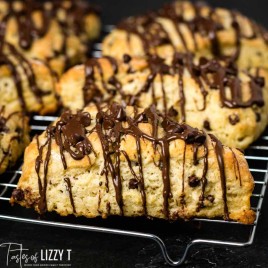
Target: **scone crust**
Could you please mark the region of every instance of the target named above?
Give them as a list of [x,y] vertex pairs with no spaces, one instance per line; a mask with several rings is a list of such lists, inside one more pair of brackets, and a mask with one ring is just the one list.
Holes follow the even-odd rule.
[[[268,97],[267,82],[263,87],[262,91],[264,104],[263,106],[254,105],[247,107],[230,108],[222,105],[220,89],[211,88],[202,78],[200,83],[190,74],[187,68],[183,71],[182,80],[184,97],[185,121],[186,123],[199,129],[204,129],[218,137],[225,145],[242,149],[246,148],[261,135],[266,126],[268,118]],[[140,90],[144,88],[149,79],[150,74],[152,74],[151,65],[148,59],[134,58],[128,63],[113,59],[117,64],[118,69],[115,74],[114,67],[110,60],[106,58],[102,58],[94,61],[98,62],[91,65],[94,70],[94,75],[92,79],[94,86],[88,91],[92,92],[92,101],[94,101],[94,88],[101,92],[101,101],[108,101],[127,102],[126,98],[130,95],[135,96]],[[179,84],[180,78],[178,71],[174,74],[157,74],[149,89],[140,95],[136,104],[139,107],[146,108],[154,102],[153,93],[155,96],[155,104],[160,111],[164,112],[166,103],[166,111],[173,110],[178,114],[174,117],[180,122],[182,119],[181,107],[182,97]],[[61,98],[63,106],[67,108],[77,109],[81,109],[86,105],[85,101],[84,90],[86,82],[86,65],[78,65],[66,72],[61,78],[57,86],[57,92]],[[267,81],[267,70],[253,68],[248,72],[238,69],[238,74],[234,75],[240,80],[244,100],[250,97],[249,85],[251,80],[251,75],[255,76],[258,70],[258,76]],[[120,89],[110,82],[112,79],[117,81],[125,95],[120,94]],[[202,93],[202,89],[207,92],[205,102]],[[225,86],[225,91],[229,94],[228,86]]]
[[[246,68],[251,67],[260,67],[267,68],[268,53],[266,35],[266,30],[248,18],[237,12],[220,8],[213,8],[203,4],[194,4],[188,1],[183,1],[179,0],[167,5],[155,12],[139,16],[127,18],[118,25],[105,39],[102,46],[103,54],[112,56],[121,59],[125,53],[137,57],[144,57],[149,53],[157,54],[163,58],[172,57],[174,51],[181,52],[194,52],[198,58],[204,56],[210,58],[221,55],[233,56],[238,52],[237,60],[240,67]],[[172,19],[175,15],[175,20]]]
[[29,132],[28,119],[23,113],[18,111],[14,112],[12,109],[12,106],[0,106],[0,174],[5,173],[6,169],[14,165],[18,159],[23,153],[25,148],[30,142]]
[[[81,1],[47,1],[43,3],[32,2],[30,8],[22,1],[17,1],[13,4],[3,0],[0,4],[1,13],[0,17],[0,21],[5,31],[4,40],[13,45],[24,55],[29,58],[36,58],[48,62],[51,68],[59,74],[60,74],[67,68],[84,60],[87,52],[87,48],[86,43],[98,38],[101,26],[99,14],[95,9],[85,2]],[[31,36],[35,34],[35,38],[28,38],[26,33],[24,33],[24,27],[23,22],[19,22],[22,15],[26,13],[26,18]]]
[[56,75],[50,68],[48,65],[41,61],[36,59],[27,59],[15,49],[15,47],[9,44],[5,44],[3,52],[3,63],[0,68],[1,79],[0,80],[1,85],[0,92],[1,99],[0,104],[7,106],[10,106],[13,111],[23,111],[27,113],[36,113],[41,115],[54,113],[58,108],[58,102],[56,96]]
[[[128,160],[132,163],[136,163],[139,155],[135,138],[131,135],[122,135],[120,143],[120,178],[122,189],[122,212],[117,199],[117,192],[110,174],[107,181],[104,173],[104,151],[98,134],[93,131],[86,136],[93,146],[93,151],[78,161],[65,151],[64,156],[67,166],[65,170],[61,157],[60,149],[53,138],[50,142],[51,150],[50,159],[48,163],[46,197],[47,211],[55,211],[64,217],[70,214],[91,218],[99,216],[105,217],[112,215],[139,216],[145,215],[142,195],[140,189],[130,186],[133,175],[128,165]],[[217,142],[209,136],[206,136],[208,154],[207,158],[208,168],[206,175],[207,182],[205,187],[202,207],[200,204],[201,184],[193,185],[189,182],[191,176],[201,177],[204,169],[205,147],[200,146],[197,155],[198,164],[193,165],[194,149],[193,144],[186,144],[183,140],[177,139],[169,143],[170,165],[170,194],[168,200],[168,219],[174,220],[178,218],[187,219],[195,217],[204,217],[208,218],[225,217],[223,194],[219,164],[215,147]],[[255,183],[249,171],[247,163],[241,151],[222,146],[222,155],[224,162],[224,171],[226,179],[226,195],[229,219],[247,224],[253,223],[255,219],[255,214],[250,208],[250,198]],[[167,218],[163,208],[163,189],[164,185],[161,168],[157,165],[161,158],[161,153],[154,149],[153,143],[141,137],[140,141],[144,183],[144,192],[146,196],[146,213],[147,217]],[[40,147],[47,141],[47,133],[43,133],[38,139],[34,139],[25,152],[25,160],[22,174],[17,187],[11,198],[11,203],[17,203],[28,208],[32,207],[40,213],[40,194],[35,163],[40,152]],[[94,105],[88,107],[82,111],[90,113],[93,125],[88,128],[92,129],[98,110]],[[148,123],[140,123],[138,127],[143,132],[152,135],[152,125]],[[126,110],[128,116],[133,116],[136,110],[131,107]],[[40,175],[42,186],[44,183],[43,164],[41,164]],[[47,146],[44,146],[42,154],[44,160],[47,154]],[[132,170],[139,176],[138,166],[132,165]],[[163,132],[160,126],[159,135]]]

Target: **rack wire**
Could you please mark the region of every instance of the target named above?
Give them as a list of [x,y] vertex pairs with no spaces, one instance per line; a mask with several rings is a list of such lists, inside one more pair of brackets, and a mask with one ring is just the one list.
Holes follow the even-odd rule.
[[[218,237],[214,238],[201,238],[203,230],[199,230],[197,238],[192,238],[180,245],[181,249],[179,256],[171,257],[168,244],[158,233],[151,232],[152,223],[143,222],[144,226],[150,225],[150,231],[146,228],[139,228],[135,231],[136,225],[132,228],[128,228],[129,226],[124,221],[123,225],[113,220],[100,221],[92,219],[75,219],[51,217],[51,219],[41,220],[34,212],[28,213],[25,209],[17,207],[10,207],[9,201],[12,190],[16,188],[18,180],[21,174],[22,161],[15,169],[9,170],[0,177],[0,200],[1,204],[0,211],[0,220],[6,220],[24,223],[34,224],[80,230],[94,232],[127,236],[152,240],[159,245],[161,251],[165,261],[172,266],[178,266],[185,262],[189,252],[194,246],[200,245],[215,246],[246,247],[253,243],[259,221],[262,206],[268,180],[268,159],[267,155],[268,147],[268,128],[262,137],[255,143],[246,150],[245,156],[247,160],[255,181],[255,188],[253,193],[251,202],[253,206],[252,209],[256,211],[256,219],[254,223],[248,226],[235,222],[216,219],[207,219],[203,218],[193,219],[192,222],[202,223],[203,227],[207,223],[215,229],[230,226],[237,226],[239,229],[246,228],[243,232],[243,236],[236,239],[228,240],[222,239]],[[40,134],[52,122],[57,118],[53,116],[36,116],[31,119],[31,135]],[[93,56],[97,57],[101,57],[101,43],[94,46]],[[107,26],[106,30],[108,33],[113,26]],[[154,224],[157,230],[159,223]],[[135,219],[131,219],[131,223],[136,221]],[[190,224],[188,223],[177,223],[180,224]],[[233,228],[229,229],[234,232]]]
[[[164,258],[167,263],[173,266],[178,266],[185,261],[190,249],[194,246],[202,244],[212,246],[224,246],[243,247],[251,245],[253,243],[259,218],[268,180],[268,174],[267,170],[268,158],[266,156],[268,148],[268,128],[266,134],[259,139],[258,142],[251,146],[249,148],[246,152],[245,156],[248,161],[250,169],[255,179],[255,189],[252,198],[252,204],[255,206],[251,208],[256,211],[256,219],[254,223],[249,226],[248,235],[242,238],[245,240],[230,241],[215,239],[194,239],[187,242],[184,246],[184,251],[180,257],[176,259],[171,258],[164,240],[160,238],[160,236],[148,232],[132,231],[124,229],[88,225],[90,219],[87,224],[70,223],[65,221],[43,220],[37,219],[37,215],[26,216],[19,212],[23,215],[13,215],[12,212],[13,208],[7,209],[4,214],[0,207],[0,220],[7,220],[25,223],[36,224],[57,227],[67,228],[95,232],[113,234],[129,236],[148,239],[152,240],[159,245]],[[17,169],[9,170],[0,178],[0,201],[8,203],[11,191],[16,188],[19,177],[21,174],[21,165],[19,165]],[[34,116],[31,124],[32,134],[33,135],[40,133],[44,130],[49,123],[53,121],[56,117],[42,116]],[[239,225],[240,229],[245,226],[236,222],[227,221],[216,219],[200,219],[193,219],[193,221],[205,223],[226,225]]]

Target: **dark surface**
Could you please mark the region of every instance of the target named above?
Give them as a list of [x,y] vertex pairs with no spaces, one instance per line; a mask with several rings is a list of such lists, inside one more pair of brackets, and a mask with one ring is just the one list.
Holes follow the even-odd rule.
[[[29,254],[34,254],[42,249],[72,249],[71,260],[72,267],[135,267],[137,268],[148,267],[154,268],[159,267],[169,267],[164,262],[159,248],[157,244],[146,240],[113,235],[91,233],[90,232],[55,228],[26,224],[5,221],[1,221],[0,226],[1,233],[0,244],[5,243],[18,243],[23,245],[23,248],[29,249]],[[115,218],[104,221],[102,220],[80,220],[79,223],[83,223],[87,222],[93,225],[102,225],[101,222],[106,226],[111,226],[115,228],[136,229],[136,230],[145,229],[149,232],[156,233],[162,236],[174,258],[180,257],[182,247],[191,237],[214,238],[225,240],[233,240],[237,238],[242,241],[246,239],[248,227],[240,226],[231,227],[219,224],[203,224],[199,225],[195,223],[168,223],[160,221],[153,221],[142,219],[124,219]],[[222,248],[199,246],[190,251],[189,255],[186,262],[182,267],[268,267],[267,255],[268,253],[268,231],[267,227],[268,221],[267,213],[268,205],[267,198],[265,204],[258,228],[256,238],[252,246],[245,248],[240,248],[222,247]],[[5,267],[6,256],[7,248],[0,248],[0,268]],[[11,210],[17,211],[22,209],[17,207]],[[8,267],[19,267],[16,263]],[[62,220],[55,216],[53,219]],[[28,210],[26,214],[31,214]],[[71,222],[76,222],[72,218]]]
[[[23,247],[28,249],[31,254],[38,252],[42,249],[72,249],[71,262],[72,267],[135,267],[139,268],[146,267],[165,267],[159,247],[155,243],[145,240],[105,234],[99,234],[81,231],[55,228],[3,221],[0,220],[0,244],[10,242],[23,244]],[[219,248],[199,247],[192,250],[186,263],[183,267],[268,267],[268,200],[266,196],[254,244],[246,248]],[[236,227],[228,228],[224,225],[198,225],[190,223],[169,223],[140,219],[132,221],[131,219],[111,219],[107,221],[96,220],[88,221],[90,224],[137,229],[142,229],[146,228],[148,232],[156,231],[164,236],[171,252],[178,253],[179,245],[183,245],[192,237],[207,237],[232,240],[240,237],[246,239],[246,227]],[[113,24],[124,16],[141,12],[156,7],[165,2],[156,0],[146,1],[100,0],[96,2],[103,6],[103,18],[105,23]],[[226,0],[224,1],[209,1],[215,4],[235,8],[247,14],[267,26],[268,20],[266,13],[267,0],[252,1],[238,0],[234,1]],[[0,204],[0,215],[3,210],[16,213],[22,212],[28,215],[32,213],[17,207],[10,209],[7,204]],[[0,247],[0,268],[6,267],[6,249]],[[19,267],[19,264],[15,264],[8,267]],[[87,220],[82,220],[84,224]]]

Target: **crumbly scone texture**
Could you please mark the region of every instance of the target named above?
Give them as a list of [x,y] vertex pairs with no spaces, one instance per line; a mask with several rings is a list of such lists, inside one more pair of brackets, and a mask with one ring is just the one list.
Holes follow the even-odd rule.
[[29,144],[30,140],[29,133],[28,118],[22,114],[24,113],[18,111],[14,111],[15,104],[14,106],[9,104],[10,105],[4,106],[2,104],[3,100],[1,98],[0,103],[0,174],[4,173],[8,167],[13,166],[24,151],[25,147]]
[[[15,1],[11,4],[10,1],[0,1],[0,7],[1,11],[0,18],[0,22],[3,27],[4,35],[0,38],[13,45],[24,55],[29,58],[36,58],[47,61],[53,70],[60,74],[67,68],[84,60],[87,52],[86,42],[98,38],[100,31],[100,19],[98,14],[92,11],[87,12],[87,7],[79,6],[87,4],[82,1],[47,1],[42,4],[35,1],[30,2],[20,1]],[[31,35],[35,37],[31,40]],[[24,29],[27,28],[28,33]]]
[[[201,78],[201,86],[197,81],[189,72],[188,68],[185,68],[182,75],[183,92],[185,101],[184,107],[185,111],[185,122],[189,125],[200,129],[204,129],[208,132],[214,134],[224,144],[228,146],[243,149],[247,148],[251,143],[259,137],[264,130],[266,126],[268,118],[268,97],[267,82],[262,91],[264,103],[262,107],[255,105],[248,107],[230,108],[222,105],[220,94],[220,90],[213,88]],[[148,83],[149,78],[152,73],[147,60],[139,58],[132,58],[130,62],[126,63],[118,62],[118,68],[117,73],[114,73],[114,66],[108,58],[103,58],[96,60],[98,64],[92,65],[94,75],[92,79],[93,83],[89,85],[87,91],[92,93],[90,99],[94,100],[94,96],[100,94],[103,101],[108,101],[127,102],[128,97],[137,95]],[[150,86],[140,94],[135,104],[139,107],[146,108],[154,103],[161,112],[171,110],[175,111],[175,116],[176,120],[181,121],[182,117],[181,109],[183,98],[180,89],[180,76],[177,71],[175,74],[157,74]],[[61,78],[57,86],[57,91],[65,108],[82,109],[85,105],[85,92],[86,74],[84,65],[78,65],[66,72]],[[249,99],[251,95],[249,84],[251,79],[249,74],[241,70],[236,76],[239,77],[243,101]],[[260,77],[267,81],[268,76],[266,71],[262,69],[258,71]],[[225,85],[226,96],[231,99],[229,87]],[[201,88],[207,92],[205,103]],[[255,75],[257,69],[252,68],[251,74]],[[117,83],[112,82],[116,79]]]
[[121,59],[124,54],[140,57],[144,57],[148,53],[157,54],[164,58],[172,56],[174,51],[181,52],[194,52],[197,57],[204,56],[209,58],[222,55],[233,56],[236,58],[239,66],[244,68],[253,67],[262,67],[267,68],[268,51],[267,46],[266,29],[260,26],[253,21],[237,12],[228,10],[221,8],[212,8],[204,4],[194,4],[188,1],[181,1],[179,0],[165,6],[157,12],[129,18],[123,21],[104,39],[102,46],[103,54],[113,56]]
[[[169,143],[170,183],[170,193],[168,199],[168,206],[169,212],[167,218],[164,213],[163,206],[163,190],[164,184],[160,161],[162,153],[146,138],[140,138],[140,154],[135,137],[130,134],[120,136],[120,158],[119,177],[122,187],[122,212],[117,202],[114,178],[109,171],[106,178],[104,168],[105,164],[103,146],[97,131],[91,131],[96,121],[96,115],[98,111],[95,106],[88,106],[83,111],[91,114],[91,124],[88,128],[87,138],[95,149],[79,160],[74,160],[66,150],[63,154],[67,165],[67,169],[63,168],[60,149],[54,139],[50,140],[51,154],[48,162],[46,162],[48,146],[43,146],[41,156],[43,160],[39,173],[42,190],[46,182],[45,200],[47,205],[47,212],[55,211],[63,216],[72,214],[91,218],[101,216],[105,218],[110,215],[141,216],[145,215],[142,194],[139,187],[130,187],[132,179],[141,179],[137,157],[141,157],[147,215],[148,217],[175,219],[179,218],[188,219],[193,217],[220,218],[224,217],[223,191],[219,166],[215,149],[215,143],[210,137],[206,136],[208,152],[208,157],[204,157],[205,147],[200,145],[196,155],[198,164],[193,164],[194,148],[193,144],[188,144],[178,138]],[[229,219],[249,224],[254,222],[255,214],[250,207],[250,198],[255,183],[249,171],[247,163],[243,155],[240,151],[223,146],[222,156],[224,161],[224,171],[226,178],[226,194]],[[28,208],[32,207],[39,212],[44,205],[40,205],[40,187],[35,166],[36,161],[40,160],[40,148],[47,143],[47,133],[43,133],[38,139],[34,139],[25,151],[23,171],[17,188],[13,193],[10,203],[17,203]],[[203,205],[197,209],[202,191],[202,183],[190,186],[189,178],[194,176],[200,179],[204,170],[204,158],[207,159],[208,167],[206,175],[207,182],[203,194]],[[151,137],[153,136],[151,123],[140,123],[138,126],[139,130]],[[126,112],[128,116],[133,116],[135,108],[127,107]],[[47,176],[44,180],[44,162],[47,164]],[[116,167],[114,152],[111,151],[113,166]],[[158,135],[164,132],[159,125]],[[71,184],[66,183],[66,177]],[[75,137],[74,132],[71,137]]]
[[46,64],[39,60],[29,59],[24,58],[21,54],[10,45],[5,45],[3,55],[3,63],[0,67],[0,105],[4,105],[11,108],[7,108],[8,110],[17,111],[22,111],[30,113],[35,113],[43,115],[53,113],[58,109],[58,103],[55,90],[56,84],[56,76]]

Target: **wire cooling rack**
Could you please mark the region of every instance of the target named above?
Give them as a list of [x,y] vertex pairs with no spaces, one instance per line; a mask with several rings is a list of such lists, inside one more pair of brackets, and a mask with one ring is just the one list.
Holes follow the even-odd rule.
[[[163,256],[166,262],[172,266],[178,266],[185,262],[190,249],[197,245],[233,247],[243,247],[251,245],[253,243],[260,216],[263,200],[265,193],[268,180],[268,159],[267,155],[268,147],[268,128],[263,136],[255,143],[247,149],[245,155],[254,178],[255,182],[255,187],[251,202],[253,207],[251,208],[256,211],[256,219],[254,223],[246,226],[236,222],[227,221],[216,219],[194,219],[186,223],[182,222],[168,223],[165,221],[157,220],[151,221],[143,218],[131,219],[116,217],[112,217],[105,220],[99,219],[88,219],[71,217],[61,217],[52,213],[44,219],[39,219],[39,217],[35,212],[17,206],[11,207],[9,201],[12,191],[17,185],[18,180],[21,174],[22,161],[16,168],[9,170],[0,177],[0,220],[6,220],[32,224],[44,225],[54,227],[59,227],[86,231],[121,235],[152,240],[159,245]],[[51,116],[34,116],[31,121],[31,132],[32,136],[41,133],[57,117]],[[186,233],[191,233],[184,239],[173,239],[177,245],[179,249],[177,253],[171,257],[170,240],[165,237],[166,232],[171,237],[176,238],[177,236],[184,237]],[[96,43],[92,55],[95,57],[101,57],[101,43]],[[226,240],[222,233],[223,227],[226,232],[230,233],[230,240]],[[106,31],[109,32],[112,26],[106,26]],[[213,229],[213,235],[208,236],[209,231]]]
[[[256,219],[253,225],[245,226],[236,222],[232,222],[216,219],[194,219],[189,223],[178,223],[172,228],[174,232],[179,225],[191,224],[193,222],[201,222],[203,227],[199,230],[198,235],[202,236],[202,229],[206,224],[210,224],[210,228],[219,229],[231,226],[230,232],[236,233],[237,229],[232,228],[235,226],[239,229],[246,228],[243,232],[243,238],[240,234],[238,239],[234,239],[230,241],[215,238],[209,239],[198,238],[189,240],[180,246],[184,249],[179,258],[175,259],[170,257],[168,250],[168,246],[164,239],[161,238],[159,234],[155,234],[151,232],[163,227],[163,223],[156,221],[156,224],[152,224],[149,220],[144,219],[140,221],[136,219],[126,220],[117,219],[107,220],[100,220],[65,218],[61,218],[54,215],[44,220],[40,220],[37,215],[33,211],[29,211],[23,208],[16,207],[10,207],[9,200],[12,191],[16,186],[21,173],[21,164],[15,169],[9,170],[0,177],[0,199],[1,203],[0,212],[0,220],[8,220],[20,222],[81,230],[95,232],[114,234],[129,236],[148,239],[155,241],[160,247],[164,258],[167,263],[173,266],[178,266],[184,262],[190,249],[196,245],[204,244],[210,246],[223,246],[244,247],[252,244],[255,236],[256,229],[258,224],[264,196],[268,179],[267,165],[268,163],[268,157],[266,157],[268,148],[268,128],[265,134],[254,144],[246,151],[246,159],[248,160],[249,166],[255,180],[255,188],[252,197],[252,209],[256,211]],[[56,117],[50,116],[34,116],[31,123],[32,135],[39,134],[45,129],[47,125],[56,119]],[[147,223],[149,227],[144,231],[144,227]],[[136,228],[137,226],[140,231],[131,231]],[[121,227],[119,230],[117,227]]]

